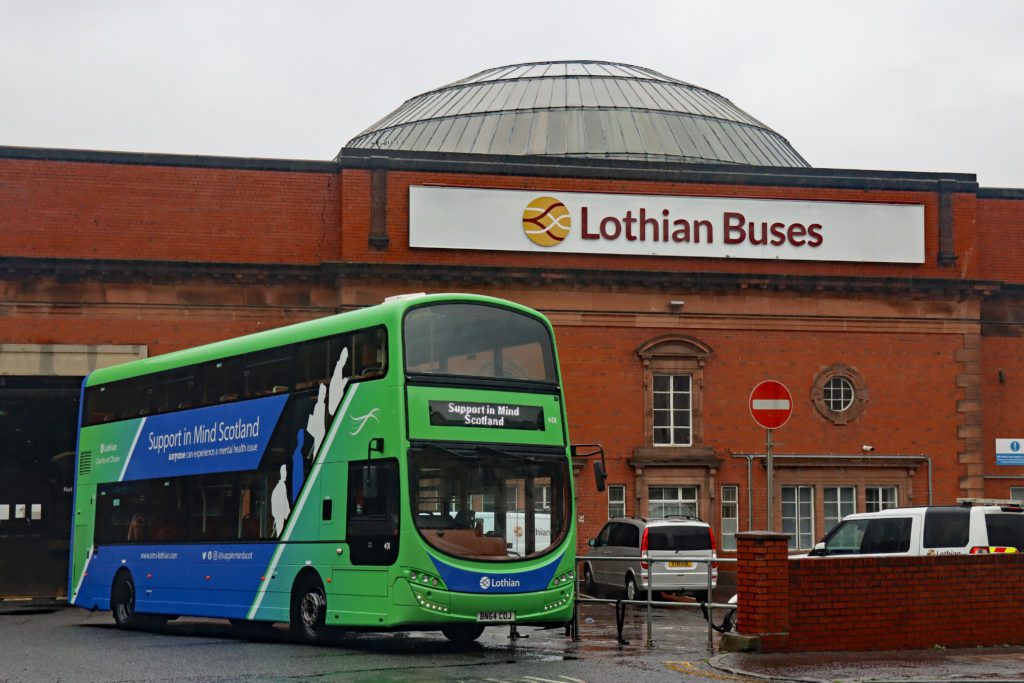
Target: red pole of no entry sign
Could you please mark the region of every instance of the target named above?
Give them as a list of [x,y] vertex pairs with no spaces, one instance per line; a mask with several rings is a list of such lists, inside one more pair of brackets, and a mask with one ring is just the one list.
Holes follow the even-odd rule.
[[766,429],[767,506],[767,529],[774,532],[774,493],[773,470],[773,430],[786,424],[792,415],[793,400],[788,388],[780,382],[773,380],[765,380],[756,385],[749,398],[749,409],[754,421]]

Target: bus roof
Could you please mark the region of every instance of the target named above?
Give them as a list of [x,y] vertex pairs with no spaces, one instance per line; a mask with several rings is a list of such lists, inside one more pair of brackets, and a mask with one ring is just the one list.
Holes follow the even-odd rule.
[[382,324],[397,324],[407,309],[431,302],[464,301],[498,304],[529,314],[539,315],[536,311],[511,301],[483,295],[455,293],[441,293],[418,296],[403,296],[391,298],[381,304],[224,340],[96,370],[87,377],[85,386],[92,386],[211,361],[250,352],[289,344]]

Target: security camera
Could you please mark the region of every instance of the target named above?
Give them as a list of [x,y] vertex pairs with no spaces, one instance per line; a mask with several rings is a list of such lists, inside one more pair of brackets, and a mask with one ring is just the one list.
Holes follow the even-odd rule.
[[861,449],[865,452],[872,452],[875,450],[873,446],[869,445],[863,445]]

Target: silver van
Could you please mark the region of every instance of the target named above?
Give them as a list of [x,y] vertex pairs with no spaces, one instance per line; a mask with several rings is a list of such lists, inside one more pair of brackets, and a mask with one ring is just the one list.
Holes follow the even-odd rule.
[[[715,540],[710,526],[700,519],[681,516],[655,520],[633,517],[620,517],[609,520],[596,538],[589,540],[590,549],[583,564],[582,573],[585,589],[592,594],[603,588],[625,589],[627,599],[643,599],[648,587],[647,579],[649,574],[653,575],[651,591],[687,593],[707,602],[709,564],[712,578],[712,589],[717,585],[717,567],[710,563],[688,560],[684,558],[716,558]],[[639,559],[645,555],[651,558],[649,570],[647,562]],[[617,560],[603,558],[624,557],[637,559]]]
[[1024,507],[1013,501],[996,501],[964,499],[960,505],[886,509],[878,512],[851,514],[825,536],[807,556],[814,557],[861,555],[910,556],[956,554],[980,554],[1024,551]]

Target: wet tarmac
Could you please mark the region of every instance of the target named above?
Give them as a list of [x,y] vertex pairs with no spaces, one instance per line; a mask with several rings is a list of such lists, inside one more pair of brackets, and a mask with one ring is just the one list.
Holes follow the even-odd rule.
[[[508,628],[492,627],[471,647],[459,648],[436,633],[343,633],[328,647],[309,648],[292,644],[284,626],[244,634],[221,620],[183,619],[156,633],[128,633],[116,631],[109,613],[94,613],[35,603],[0,604],[0,680],[73,680],[83,673],[75,664],[103,652],[88,677],[98,680],[166,680],[166,666],[173,666],[179,678],[194,667],[195,680],[280,680],[284,678],[328,677],[341,680],[576,681],[626,680],[663,681],[1024,681],[1024,647],[965,648],[899,652],[766,654],[717,652],[718,634],[713,634],[714,652],[707,651],[707,628],[698,608],[653,608],[652,613],[652,647],[647,647],[646,608],[633,605],[624,615],[622,636],[628,643],[618,643],[614,603],[581,605],[580,639],[575,641],[560,630],[521,629],[522,640],[511,640]],[[195,654],[219,648],[238,650],[230,659]],[[224,661],[244,661],[246,674],[223,670]],[[43,656],[59,642],[69,656],[55,659]],[[727,590],[716,591],[716,601],[724,601]]]
[[729,653],[712,656],[707,664],[722,672],[735,676],[777,681],[997,681],[1024,681],[1024,647],[1015,646],[968,648],[881,652],[828,652],[781,654]]

